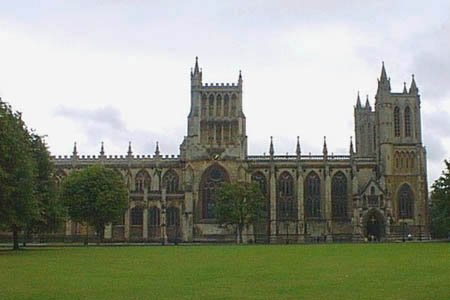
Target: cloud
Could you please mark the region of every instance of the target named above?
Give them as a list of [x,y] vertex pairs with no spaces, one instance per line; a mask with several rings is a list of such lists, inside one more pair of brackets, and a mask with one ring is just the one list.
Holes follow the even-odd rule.
[[160,148],[163,153],[178,154],[178,146],[182,140],[174,140],[172,134],[166,134],[160,131],[144,130],[140,129],[136,130],[130,130],[122,119],[120,111],[113,107],[109,106],[91,110],[65,106],[59,106],[54,113],[55,117],[67,119],[80,126],[82,133],[86,139],[85,145],[79,145],[78,150],[83,153],[90,154],[96,153],[99,149],[101,141],[104,141],[107,154],[115,153],[122,154],[126,153],[128,142],[131,141],[134,153],[149,154],[154,153],[156,140],[160,143]]

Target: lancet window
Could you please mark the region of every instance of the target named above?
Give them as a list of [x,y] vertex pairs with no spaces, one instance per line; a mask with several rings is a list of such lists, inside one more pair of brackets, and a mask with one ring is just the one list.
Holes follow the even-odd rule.
[[347,191],[347,181],[346,177],[342,172],[338,172],[333,176],[332,181],[332,216],[335,218],[347,218],[347,200],[348,196]]
[[320,182],[320,178],[315,172],[311,172],[307,177],[305,181],[305,213],[306,217],[312,217],[316,218],[321,217],[321,201]]
[[399,107],[395,107],[394,110],[394,133],[396,137],[399,137],[400,135],[400,111]]
[[410,137],[411,135],[411,115],[410,108],[407,106],[404,111],[405,132],[405,136]]
[[403,184],[400,189],[398,193],[399,216],[399,218],[403,219],[408,218],[413,218],[413,193],[409,185],[407,184]]
[[296,211],[294,187],[294,181],[292,176],[289,172],[285,171],[280,175],[278,183],[278,208],[277,206],[278,218],[280,220],[291,220],[296,218]]

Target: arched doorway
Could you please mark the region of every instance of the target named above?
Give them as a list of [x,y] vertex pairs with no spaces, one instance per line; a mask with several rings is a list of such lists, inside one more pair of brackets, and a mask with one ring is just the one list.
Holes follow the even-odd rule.
[[366,238],[370,241],[380,241],[385,235],[385,225],[384,218],[382,214],[382,213],[375,209],[371,209],[366,215],[364,219],[365,235]]

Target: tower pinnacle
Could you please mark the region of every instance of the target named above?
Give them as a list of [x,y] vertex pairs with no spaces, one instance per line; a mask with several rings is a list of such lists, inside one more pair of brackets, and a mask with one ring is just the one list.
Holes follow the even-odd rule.
[[419,91],[416,84],[414,74],[412,74],[412,79],[410,88],[409,93],[415,95],[417,95]]

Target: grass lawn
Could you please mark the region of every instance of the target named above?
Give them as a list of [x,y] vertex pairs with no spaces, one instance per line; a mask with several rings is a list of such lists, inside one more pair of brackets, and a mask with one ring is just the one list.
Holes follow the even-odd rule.
[[230,246],[102,247],[73,247],[23,250],[18,252],[0,249],[0,299],[399,299],[450,299],[450,243],[401,243],[395,244],[370,244]]

